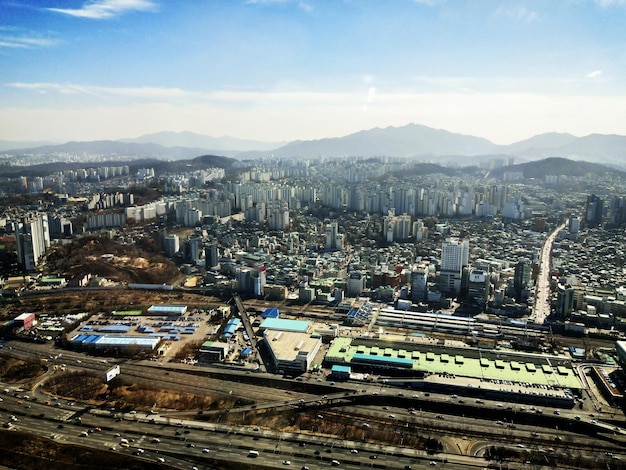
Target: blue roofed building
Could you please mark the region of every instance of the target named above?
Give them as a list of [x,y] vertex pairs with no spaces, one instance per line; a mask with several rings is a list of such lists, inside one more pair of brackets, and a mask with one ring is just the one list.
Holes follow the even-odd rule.
[[263,312],[261,316],[263,319],[270,318],[279,318],[279,309],[277,308],[268,308]]
[[274,318],[267,318],[259,325],[259,331],[272,330],[276,330],[290,332],[294,332],[305,333],[309,332],[312,325],[311,321],[301,320],[297,320]]
[[336,380],[346,380],[350,379],[351,367],[343,365],[337,365],[337,364],[332,366],[331,371],[331,377]]
[[242,321],[238,318],[231,318],[228,322],[224,329],[223,334],[222,332],[221,338],[223,341],[227,340],[234,335],[236,331],[239,327]]

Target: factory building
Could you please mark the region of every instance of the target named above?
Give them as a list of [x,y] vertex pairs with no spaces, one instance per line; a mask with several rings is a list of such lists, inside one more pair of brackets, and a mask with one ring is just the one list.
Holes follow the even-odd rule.
[[140,350],[149,352],[154,350],[161,340],[161,336],[120,336],[114,335],[86,334],[82,333],[74,336],[69,340],[73,345],[82,349],[91,349],[101,351],[112,349],[116,349],[123,350],[131,347],[140,349]]
[[227,357],[230,351],[230,347],[228,343],[224,342],[206,341],[208,342],[203,343],[199,351],[199,360],[206,362],[212,362],[223,361],[225,357]]
[[277,373],[292,375],[297,375],[305,372],[311,368],[314,360],[322,344],[321,336],[312,332],[312,322],[296,320],[287,320],[276,318],[267,318],[261,324],[259,330],[262,334],[273,362],[274,367]]
[[187,306],[181,305],[172,305],[165,304],[161,305],[153,305],[147,309],[148,314],[152,315],[173,316],[179,316],[184,315],[187,311]]

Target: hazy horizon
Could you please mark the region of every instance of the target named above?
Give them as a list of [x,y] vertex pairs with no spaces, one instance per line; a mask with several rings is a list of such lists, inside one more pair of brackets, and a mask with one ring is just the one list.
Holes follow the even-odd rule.
[[437,0],[353,1],[264,0],[171,2],[159,0],[37,0],[26,5],[15,2],[0,4],[0,64],[4,73],[0,86],[0,140],[57,142],[128,139],[162,131],[191,132],[214,137],[225,136],[267,142],[309,140],[344,136],[358,131],[412,123],[483,138],[497,144],[509,144],[552,131],[581,136],[597,133],[626,135],[626,65],[622,53],[625,41],[626,2],[618,0],[475,2]]

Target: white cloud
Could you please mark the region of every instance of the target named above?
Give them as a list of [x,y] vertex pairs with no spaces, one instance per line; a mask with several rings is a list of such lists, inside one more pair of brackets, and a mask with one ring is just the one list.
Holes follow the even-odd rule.
[[299,0],[247,0],[246,4],[267,6],[276,5],[282,5],[293,4],[302,10],[308,13],[312,12],[314,9],[313,4],[307,1]]
[[93,19],[106,19],[118,16],[129,11],[149,11],[154,9],[156,4],[151,0],[93,0],[84,3],[81,9],[48,8],[47,10],[77,17]]
[[56,45],[60,42],[55,39],[36,37],[31,37],[11,35],[0,34],[0,48],[23,49],[31,49],[47,47],[51,47]]
[[591,79],[599,77],[603,74],[602,70],[595,70],[586,75],[587,78],[591,78]]
[[511,7],[513,6],[501,6],[496,10],[495,15],[497,16],[509,18],[518,21],[534,21],[537,17],[537,13],[534,11],[521,6]]
[[173,98],[198,95],[178,88],[150,87],[105,87],[84,85],[48,83],[44,82],[36,83],[12,82],[4,85],[8,87],[39,92],[57,92],[63,94],[79,94],[95,96],[118,96],[151,99]]
[[595,3],[604,8],[608,8],[614,6],[626,6],[626,0],[595,0]]
[[435,6],[440,4],[445,3],[445,0],[414,0],[414,2],[421,5],[430,6]]

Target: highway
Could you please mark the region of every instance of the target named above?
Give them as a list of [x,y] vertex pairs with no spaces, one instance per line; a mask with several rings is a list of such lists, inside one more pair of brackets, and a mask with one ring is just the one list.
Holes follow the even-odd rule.
[[[145,451],[135,457],[157,461],[162,459],[175,468],[208,468],[213,460],[238,461],[276,467],[286,460],[293,466],[315,468],[329,467],[333,459],[339,461],[341,468],[372,467],[382,468],[431,467],[431,461],[449,468],[484,468],[488,463],[482,456],[485,449],[492,445],[541,450],[560,447],[556,439],[563,439],[570,452],[574,449],[584,456],[603,455],[608,452],[625,459],[626,437],[623,430],[615,431],[615,425],[583,411],[544,409],[541,418],[533,408],[514,405],[499,408],[498,403],[487,400],[464,399],[436,393],[408,392],[380,383],[349,382],[334,384],[307,376],[298,381],[260,374],[176,364],[161,365],[157,362],[104,359],[70,351],[57,352],[48,346],[8,342],[4,353],[24,358],[35,356],[47,360],[49,366],[62,364],[69,370],[82,370],[102,373],[114,363],[120,363],[124,374],[134,381],[164,388],[209,394],[228,394],[234,390],[237,396],[252,398],[255,404],[245,404],[229,409],[230,416],[244,416],[247,411],[264,409],[275,412],[300,410],[318,415],[320,429],[323,420],[355,423],[378,430],[391,429],[400,438],[392,445],[383,445],[358,438],[342,440],[314,429],[283,432],[259,425],[258,431],[250,425],[194,421],[195,411],[157,414],[143,412],[125,413],[96,409],[81,403],[54,399],[41,393],[39,383],[55,372],[50,372],[27,386],[7,386],[10,390],[0,403],[0,420],[5,424],[13,414],[18,418],[12,426],[48,437],[54,435],[60,441],[130,453],[140,448]],[[404,445],[402,436],[413,435],[436,436],[444,445],[443,451],[432,456]],[[120,445],[120,438],[134,439],[127,448]],[[247,457],[250,449],[259,450],[258,458]],[[81,438],[82,430],[101,428]]]
[[[0,416],[4,422],[11,422],[13,428],[33,433],[59,441],[125,453],[157,462],[161,459],[176,468],[209,467],[212,460],[250,462],[249,450],[258,450],[259,456],[253,462],[274,467],[281,465],[284,460],[289,460],[292,465],[320,468],[329,466],[333,460],[341,461],[341,468],[356,468],[367,466],[380,459],[387,468],[404,468],[407,464],[417,468],[425,465],[429,466],[432,458],[424,457],[423,452],[393,447],[334,440],[329,437],[311,436],[302,437],[291,433],[245,427],[219,425],[212,423],[202,423],[189,420],[176,420],[144,413],[118,415],[105,411],[85,409],[81,404],[46,405],[38,401],[26,401],[6,393],[0,405]],[[455,457],[460,468],[482,467],[485,463],[484,459]],[[122,439],[128,440],[128,447],[122,446]],[[357,454],[352,451],[357,447],[361,450]]]
[[535,296],[535,302],[532,316],[530,321],[543,326],[544,321],[550,314],[550,286],[551,256],[552,246],[558,233],[566,227],[567,223],[565,222],[553,230],[547,237],[542,247],[539,265],[539,272],[536,283]]
[[[53,399],[48,406],[39,399],[34,401],[26,399],[18,393],[21,398],[6,393],[0,405],[0,416],[4,422],[12,413],[18,418],[13,426],[48,437],[56,434],[59,441],[110,449],[115,446],[115,452],[133,452],[140,448],[145,451],[137,457],[157,460],[164,459],[175,468],[191,468],[198,465],[197,459],[211,459],[249,462],[248,452],[252,449],[259,451],[259,457],[253,461],[271,466],[282,465],[282,460],[289,460],[294,465],[318,468],[329,465],[332,460],[340,460],[342,469],[376,465],[385,468],[403,468],[407,465],[418,468],[443,459],[449,468],[484,467],[487,462],[479,456],[447,453],[428,457],[424,452],[397,446],[388,446],[364,442],[342,441],[323,435],[282,432],[263,428],[256,430],[252,427],[199,422],[142,412],[121,414],[104,410],[96,410],[79,403],[61,401],[58,407]],[[389,426],[390,416],[401,425],[412,426],[411,422],[418,422],[426,428],[441,429],[444,435],[452,433],[489,435],[494,426],[503,439],[493,436],[482,446],[472,446],[474,454],[500,440],[502,445],[513,447],[524,441],[527,446],[551,446],[556,435],[554,431],[548,434],[536,424],[532,429],[539,429],[542,434],[529,442],[525,438],[531,434],[530,427],[519,424],[516,429],[500,428],[491,421],[447,415],[443,420],[428,412],[410,413],[401,407],[389,407],[371,406],[367,412],[361,407],[361,421],[374,426],[377,421]],[[329,420],[336,414],[350,413],[349,409],[324,410]],[[119,445],[122,438],[134,440],[127,449]],[[84,430],[101,428],[85,437],[80,436]],[[156,436],[161,442],[151,442]],[[610,448],[619,454],[619,449]]]

